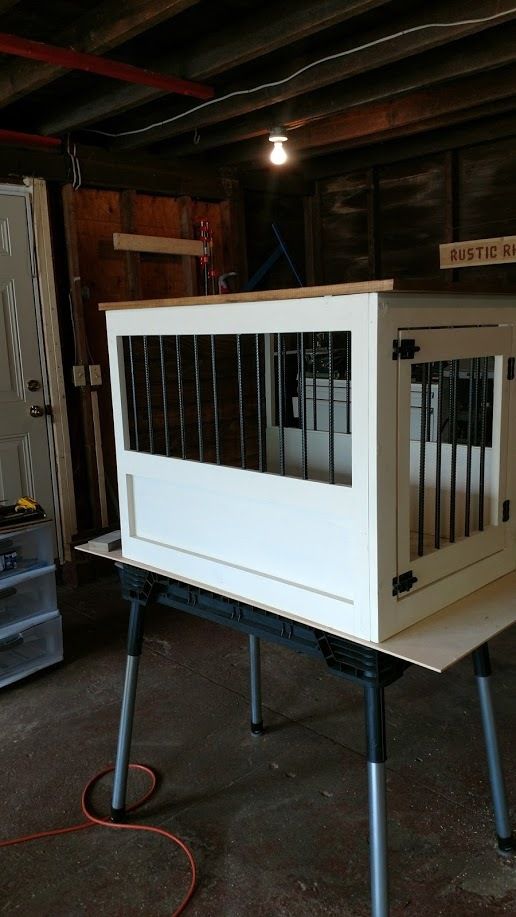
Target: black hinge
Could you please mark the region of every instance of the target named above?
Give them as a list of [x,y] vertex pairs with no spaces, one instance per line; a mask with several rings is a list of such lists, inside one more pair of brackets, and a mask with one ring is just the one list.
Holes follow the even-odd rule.
[[393,352],[392,356],[393,360],[413,359],[416,352],[420,351],[420,347],[416,345],[415,339],[402,339],[404,340],[393,339]]
[[513,356],[508,358],[507,369],[507,379],[510,381],[514,380],[515,374],[515,357]]
[[502,521],[505,522],[509,521],[510,517],[510,500],[506,499],[503,503],[502,508]]
[[412,587],[418,580],[413,574],[411,570],[409,570],[397,577],[395,576],[392,581],[393,589],[392,596],[396,596],[402,593],[410,591]]

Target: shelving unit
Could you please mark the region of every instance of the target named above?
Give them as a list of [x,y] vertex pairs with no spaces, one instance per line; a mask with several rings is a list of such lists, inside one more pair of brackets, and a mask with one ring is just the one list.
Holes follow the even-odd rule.
[[0,555],[9,550],[16,551],[17,559],[15,568],[0,573],[0,688],[63,659],[61,616],[57,608],[57,602],[51,521],[44,521],[0,531]]

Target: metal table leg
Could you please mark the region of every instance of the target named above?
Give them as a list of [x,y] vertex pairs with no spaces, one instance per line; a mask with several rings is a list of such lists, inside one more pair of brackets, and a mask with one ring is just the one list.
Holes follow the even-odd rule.
[[251,716],[251,731],[253,735],[262,735],[264,731],[262,712],[261,685],[260,642],[257,636],[250,634],[249,639],[250,688]]
[[367,749],[368,788],[369,800],[369,837],[370,859],[371,905],[371,917],[388,917],[389,911],[387,839],[386,789],[385,770],[386,751],[385,732],[384,688],[373,684],[365,684],[364,689],[364,697]]
[[473,652],[473,661],[479,697],[482,722],[483,727],[496,828],[499,850],[505,853],[512,852],[515,848],[508,808],[505,785],[496,729],[496,724],[491,693],[491,668],[488,645],[486,643]]
[[112,796],[111,815],[113,821],[122,821],[125,815],[127,782],[135,703],[139,664],[142,649],[143,633],[144,606],[137,599],[133,599],[131,603],[128,636],[127,658],[120,719]]

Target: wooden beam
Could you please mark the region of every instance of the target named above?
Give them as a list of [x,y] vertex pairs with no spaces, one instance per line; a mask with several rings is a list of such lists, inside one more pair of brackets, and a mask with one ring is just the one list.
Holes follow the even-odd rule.
[[144,235],[114,232],[113,237],[113,245],[116,250],[178,255],[183,256],[201,256],[203,252],[203,242],[191,239],[157,237]]
[[[387,0],[330,0],[315,5],[312,0],[287,0],[278,8],[278,14],[272,18],[269,10],[261,12],[257,10],[231,28],[199,39],[192,38],[187,52],[174,49],[174,67],[183,77],[193,80],[205,80],[261,57],[301,39],[305,39],[325,29],[386,4]],[[116,87],[100,95],[87,95],[59,108],[57,112],[46,118],[39,126],[42,132],[48,134],[59,133],[116,115],[156,98],[157,94],[148,87]],[[168,72],[170,65],[170,54],[152,61],[153,70]]]
[[[376,42],[373,46],[309,69],[294,80],[247,95],[234,97],[167,124],[162,124],[143,133],[117,138],[112,144],[118,149],[133,149],[231,118],[284,101],[370,70],[376,69],[492,27],[494,21],[485,21],[489,16],[497,15],[496,24],[516,19],[512,0],[457,0],[451,8],[448,0],[442,0],[432,5],[432,21],[449,22],[464,21],[464,25],[452,25],[448,28],[419,28],[429,21],[427,8],[421,6],[391,21],[388,25],[352,37],[347,43],[350,49]],[[292,64],[277,71],[271,72],[269,82],[285,78],[291,71]],[[136,122],[125,125],[127,130],[144,125],[149,117],[144,114]],[[299,65],[313,63],[313,52],[309,58],[300,61]],[[167,109],[161,111],[160,121],[167,119]],[[388,40],[391,35],[398,32],[403,33],[395,40]],[[227,91],[243,88],[239,86],[227,86]]]
[[[97,8],[77,19],[75,23],[56,33],[55,40],[57,44],[64,46],[72,46],[76,51],[100,55],[125,42],[148,29],[196,4],[200,0],[150,0],[144,4],[139,0],[125,0],[123,6],[116,0],[109,0],[102,6],[102,12]],[[30,61],[26,61],[0,68],[0,107],[10,104],[28,93],[32,92],[51,82],[66,72],[63,68],[54,64],[43,64]]]
[[484,35],[471,36],[460,43],[460,54],[454,44],[439,50],[426,52],[418,57],[416,66],[411,58],[370,74],[365,74],[258,112],[252,113],[224,124],[203,130],[194,145],[191,133],[159,147],[159,156],[196,156],[216,148],[267,134],[272,124],[281,124],[293,131],[319,118],[337,115],[359,105],[395,97],[407,92],[501,67],[516,62],[516,23],[507,23],[493,41],[486,42]]
[[[444,126],[449,123],[470,119],[473,112],[481,106],[488,106],[492,109],[493,103],[500,103],[507,108],[516,107],[516,64],[508,68],[496,70],[427,90],[418,91],[385,101],[356,107],[349,111],[330,118],[317,121],[292,133],[291,138],[292,153],[298,155],[313,150],[345,149],[352,145],[363,145],[372,137],[379,141],[383,138]],[[227,154],[232,162],[257,160],[263,157],[263,141],[254,141]]]
[[[140,257],[138,252],[125,250],[125,257],[128,291],[129,298],[141,298],[141,292]],[[120,210],[122,230],[127,233],[133,232],[135,228],[136,214],[136,192],[133,190],[123,190],[120,196]]]

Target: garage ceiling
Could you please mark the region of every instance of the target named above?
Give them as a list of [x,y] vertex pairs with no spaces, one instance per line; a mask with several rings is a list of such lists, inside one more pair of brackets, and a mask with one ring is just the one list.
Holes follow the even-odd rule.
[[254,168],[267,165],[268,130],[281,123],[289,130],[289,148],[297,165],[324,154],[512,113],[516,108],[516,1],[489,0],[449,0],[420,5],[406,0],[286,0],[282,3],[251,0],[138,0],[111,0],[94,6],[84,0],[19,0],[0,0],[0,32],[96,55],[212,87],[215,96],[208,103],[147,85],[140,85],[0,53],[0,100],[3,129],[62,137],[70,133],[78,143],[105,147],[114,152],[140,151],[167,160],[186,159],[191,163]]

